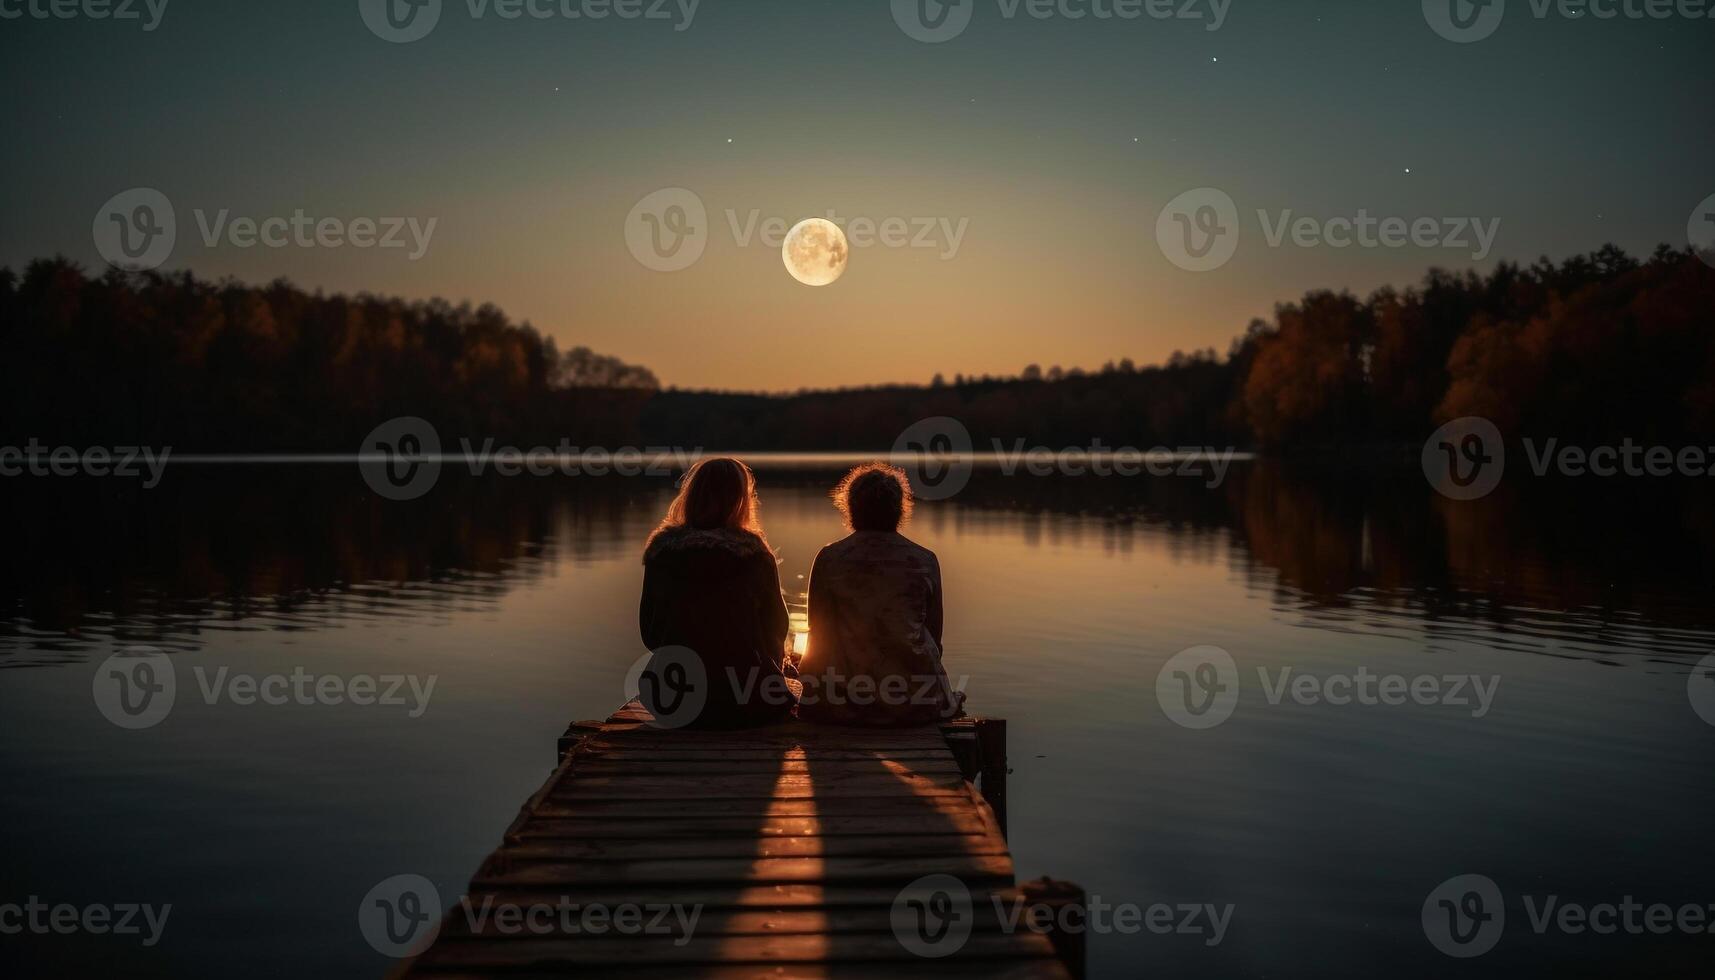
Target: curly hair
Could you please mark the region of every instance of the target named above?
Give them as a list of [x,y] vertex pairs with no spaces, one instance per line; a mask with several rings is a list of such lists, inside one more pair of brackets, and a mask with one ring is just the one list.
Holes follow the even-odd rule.
[[902,469],[882,462],[872,462],[855,467],[846,474],[833,489],[831,496],[844,517],[846,526],[853,531],[895,531],[909,518],[913,508],[913,496],[907,475]]

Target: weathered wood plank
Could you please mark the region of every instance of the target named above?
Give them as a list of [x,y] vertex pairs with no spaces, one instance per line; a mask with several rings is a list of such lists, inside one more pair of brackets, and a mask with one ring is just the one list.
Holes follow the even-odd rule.
[[609,862],[583,861],[535,863],[513,857],[514,848],[504,848],[494,856],[506,869],[497,873],[479,874],[472,887],[515,885],[606,882],[621,886],[640,883],[689,885],[771,883],[828,883],[905,884],[928,874],[949,874],[974,884],[1009,885],[1014,877],[1010,856],[957,854],[926,856],[657,860]]
[[[986,980],[1070,980],[1069,974],[1055,961],[1029,960],[972,959],[888,964],[886,970],[887,980],[940,980],[947,977],[980,977]],[[748,964],[730,965],[712,964],[698,967],[693,975],[704,980],[875,980],[875,967],[870,964],[795,964]],[[688,975],[685,967],[655,967],[644,965],[623,970],[624,980],[681,980]],[[509,980],[565,980],[567,975],[564,971],[508,970],[504,975]],[[453,971],[424,974],[442,980],[488,980],[494,973]]]
[[757,749],[702,745],[692,740],[685,740],[682,744],[666,745],[655,748],[628,746],[616,748],[609,744],[584,747],[579,749],[580,760],[623,761],[646,759],[691,760],[701,759],[791,761],[842,761],[887,760],[904,762],[910,760],[943,760],[950,754],[946,748],[903,748],[859,749],[847,747],[833,748],[818,745],[800,746],[788,751],[777,747]]
[[915,750],[919,752],[948,752],[947,741],[932,731],[907,731],[903,733],[860,731],[844,738],[781,731],[772,735],[733,736],[722,733],[688,733],[647,728],[638,728],[623,732],[612,728],[599,735],[593,735],[577,744],[582,752],[608,752],[617,748],[655,748],[665,750],[696,747],[705,750],[735,750],[739,748],[771,748],[775,750],[841,750],[865,752],[894,752],[898,750]]
[[833,815],[814,816],[710,817],[639,819],[617,819],[609,817],[555,818],[537,814],[535,819],[524,824],[516,835],[522,839],[629,839],[662,841],[677,838],[720,838],[821,837],[883,835],[895,839],[931,833],[984,834],[989,826],[971,809],[961,811],[938,810],[931,821],[917,813],[859,816]]
[[[875,966],[871,964],[711,964],[698,967],[692,975],[683,967],[656,967],[644,965],[623,970],[624,980],[681,980],[688,975],[709,980],[875,980]],[[985,980],[1070,980],[1070,976],[1056,961],[1032,960],[974,959],[912,963],[889,963],[886,969],[887,980],[941,980],[945,978],[981,977]],[[568,974],[562,971],[508,970],[504,975],[507,980],[566,980]],[[495,973],[455,971],[423,973],[441,980],[489,980]]]
[[833,775],[886,775],[904,768],[917,775],[962,776],[956,763],[945,755],[927,755],[914,759],[781,759],[778,752],[771,758],[736,759],[720,756],[687,759],[681,758],[634,756],[617,759],[578,756],[575,765],[578,776],[626,776],[668,774],[679,776],[776,775],[814,776]]
[[630,861],[645,859],[827,857],[956,854],[1008,854],[1005,843],[984,834],[922,834],[906,836],[786,836],[739,838],[601,840],[586,837],[579,840],[530,839],[503,852],[511,859],[534,861],[569,861],[573,860]]
[[648,744],[693,742],[765,746],[794,745],[835,747],[881,748],[913,746],[927,748],[945,748],[945,740],[938,730],[932,728],[872,729],[825,728],[803,725],[788,725],[723,732],[665,729],[642,725],[611,725],[586,740],[584,744]]
[[[638,884],[621,886],[596,882],[589,887],[537,886],[507,886],[473,894],[473,901],[481,901],[481,895],[493,894],[500,900],[522,905],[535,904],[551,905],[568,897],[580,901],[602,901],[612,905],[646,905],[666,902],[698,906],[706,909],[807,910],[889,908],[900,892],[897,887],[881,885],[804,883],[744,884],[733,886],[694,886]],[[1022,890],[1011,885],[972,886],[973,905],[991,905],[996,899],[1009,904],[1022,895]]]
[[634,819],[660,818],[802,816],[835,815],[846,816],[924,814],[973,811],[977,804],[967,795],[952,794],[944,796],[855,797],[837,798],[816,797],[785,799],[670,799],[627,798],[585,799],[572,794],[544,801],[534,812],[537,818],[621,816]]
[[735,799],[758,798],[787,799],[851,796],[904,797],[966,794],[968,785],[958,774],[927,775],[861,772],[770,775],[733,774],[708,779],[686,776],[641,774],[633,776],[604,775],[584,776],[574,769],[571,779],[563,780],[555,787],[551,798],[558,800],[571,796],[591,800],[622,798],[675,799]]
[[[681,945],[650,939],[611,939],[591,942],[577,937],[556,939],[514,939],[503,942],[453,941],[438,944],[419,959],[420,968],[483,969],[516,969],[568,967],[725,964],[730,963],[814,963],[831,961],[865,963],[922,962],[922,958],[905,949],[890,932],[884,935],[850,934],[719,937],[695,938]],[[1029,933],[974,933],[950,960],[976,960],[1003,957],[1017,959],[1052,959],[1052,947],[1044,937]]]
[[[890,906],[799,909],[753,908],[701,908],[679,903],[677,912],[666,912],[665,902],[638,904],[639,912],[630,920],[632,929],[648,927],[648,937],[669,942],[691,937],[809,935],[851,933],[889,933],[894,925]],[[626,938],[614,931],[605,917],[595,928],[586,928],[580,906],[557,895],[537,904],[512,900],[506,895],[497,895],[487,903],[473,903],[470,911],[455,909],[442,925],[441,938],[452,940],[521,940],[535,938],[579,937],[590,942],[609,942]],[[975,933],[998,932],[1011,925],[1012,908],[987,902],[973,902],[970,927]],[[540,936],[541,927],[558,930],[553,936]],[[534,931],[527,925],[535,914],[539,928]]]

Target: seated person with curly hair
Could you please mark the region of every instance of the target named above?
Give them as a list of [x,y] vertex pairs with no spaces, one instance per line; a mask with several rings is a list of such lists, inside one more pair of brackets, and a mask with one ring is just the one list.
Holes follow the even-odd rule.
[[833,498],[851,534],[821,550],[814,563],[809,586],[809,646],[799,673],[804,686],[798,717],[823,724],[901,727],[933,724],[960,715],[963,697],[953,690],[942,664],[943,596],[940,569],[935,554],[898,533],[912,508],[912,495],[905,472],[879,462],[853,468],[834,489]]

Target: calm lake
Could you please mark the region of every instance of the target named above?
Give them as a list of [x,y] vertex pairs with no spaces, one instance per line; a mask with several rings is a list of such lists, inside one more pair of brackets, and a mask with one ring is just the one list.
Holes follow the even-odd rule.
[[[1218,488],[1196,478],[1040,478],[981,471],[954,500],[922,503],[907,534],[940,554],[947,593],[946,667],[964,681],[973,711],[1010,720],[1010,838],[1021,876],[1050,875],[1082,884],[1097,904],[1206,909],[1183,929],[1100,933],[1089,940],[1093,977],[1598,975],[1707,976],[1715,934],[1563,928],[1563,905],[1698,906],[1707,925],[1715,891],[1709,832],[1715,807],[1715,723],[1715,684],[1693,671],[1715,648],[1715,507],[1708,487],[1684,480],[1511,480],[1490,498],[1463,504],[1438,497],[1415,470],[1265,462],[1238,464]],[[105,967],[139,975],[380,977],[390,964],[361,937],[355,912],[369,888],[392,874],[424,874],[450,903],[552,764],[556,737],[572,719],[603,717],[624,701],[623,676],[642,651],[635,631],[641,544],[671,495],[671,479],[448,478],[419,501],[383,501],[348,467],[177,467],[151,492],[118,481],[8,480],[10,543],[0,567],[0,817],[6,830],[0,902],[171,904],[157,946],[130,937],[0,936],[7,959],[67,976]],[[763,515],[789,593],[801,593],[817,548],[841,535],[824,468],[785,464],[761,467]],[[135,644],[169,652],[179,685],[170,716],[141,731],[110,723],[91,695],[99,663]],[[1505,896],[1504,935],[1484,957],[1449,959],[1426,936],[1425,903],[1449,878],[1488,876]],[[1230,653],[1239,680],[1230,718],[1205,729],[1177,724],[1158,692],[1158,676],[1179,651],[1211,645]],[[336,678],[410,676],[397,704],[239,703],[234,681],[297,672]]]

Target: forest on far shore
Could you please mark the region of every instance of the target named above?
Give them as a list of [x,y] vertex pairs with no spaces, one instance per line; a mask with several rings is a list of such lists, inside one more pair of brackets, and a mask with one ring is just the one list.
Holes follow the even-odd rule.
[[1177,353],[1163,365],[1139,367],[1127,358],[1092,368],[1026,366],[1016,377],[937,376],[933,383],[764,395],[662,388],[651,371],[578,347],[566,352],[527,323],[513,323],[499,308],[305,292],[283,280],[262,286],[154,272],[89,274],[65,259],[35,260],[21,272],[0,268],[0,445],[149,445],[181,452],[352,452],[379,423],[398,416],[426,417],[448,440],[493,438],[502,445],[671,446],[737,450],[886,451],[905,427],[931,415],[959,418],[982,449],[995,440],[1053,446],[1238,446],[1265,449],[1410,445],[1448,419],[1478,414],[1510,436],[1687,444],[1715,435],[1715,269],[1691,251],[1662,247],[1645,260],[1609,246],[1559,262],[1503,263],[1487,274],[1431,270],[1415,287],[1383,288],[1363,299],[1348,292],[1312,291],[1252,323],[1224,352]]

